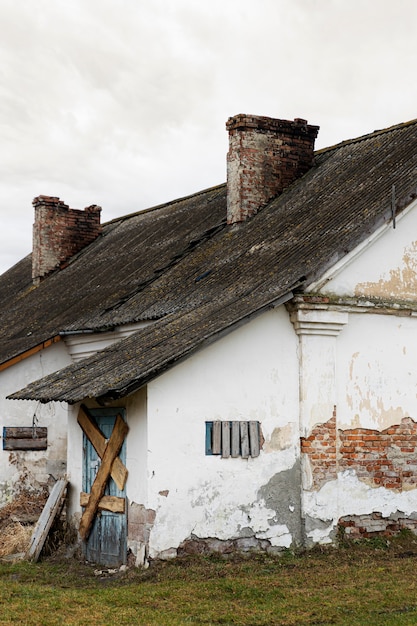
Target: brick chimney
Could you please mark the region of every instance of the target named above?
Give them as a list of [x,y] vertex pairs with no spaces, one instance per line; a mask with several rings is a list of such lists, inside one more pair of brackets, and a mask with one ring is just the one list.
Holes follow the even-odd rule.
[[314,143],[320,127],[308,125],[306,120],[297,118],[293,121],[282,120],[266,117],[240,114],[229,119],[226,124],[229,135],[229,151],[227,155],[227,220],[229,224],[245,221],[310,169],[314,161]]
[[81,210],[72,209],[58,198],[40,195],[33,200],[35,211],[35,218],[33,230],[32,277],[35,284],[39,284],[40,280],[56,269],[63,268],[70,258],[94,240],[101,232],[100,215],[101,207],[93,205]]

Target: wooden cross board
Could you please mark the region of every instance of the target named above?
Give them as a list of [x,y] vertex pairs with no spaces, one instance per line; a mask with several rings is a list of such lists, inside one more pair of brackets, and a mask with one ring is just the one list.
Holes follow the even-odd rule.
[[120,414],[117,415],[113,431],[108,442],[87,412],[86,407],[81,407],[78,417],[79,424],[101,459],[101,463],[93,483],[90,494],[81,494],[81,503],[85,508],[80,521],[79,532],[82,539],[87,540],[98,509],[124,512],[118,501],[123,499],[112,496],[104,496],[105,488],[110,475],[120,490],[124,488],[127,476],[127,470],[118,456],[121,447],[129,429]]
[[[78,422],[86,436],[89,440],[100,458],[103,456],[106,445],[106,439],[101,432],[94,420],[90,415],[85,407],[81,405],[78,415]],[[111,475],[119,490],[123,490],[127,479],[128,471],[118,456],[116,457],[111,470]]]

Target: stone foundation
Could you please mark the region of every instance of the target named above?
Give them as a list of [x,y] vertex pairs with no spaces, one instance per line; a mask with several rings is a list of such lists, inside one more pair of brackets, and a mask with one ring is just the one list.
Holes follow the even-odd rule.
[[253,536],[227,540],[222,540],[214,538],[200,538],[191,534],[191,537],[180,544],[177,551],[177,556],[200,555],[206,555],[216,553],[221,555],[240,554],[255,552],[264,552],[272,554],[281,552],[286,548],[272,546],[268,540],[263,539],[259,539]]
[[377,536],[394,536],[404,529],[410,530],[417,535],[417,511],[409,516],[405,516],[403,512],[398,511],[389,517],[383,517],[382,513],[376,512],[370,514],[345,516],[339,519],[339,526],[345,538],[350,539],[371,538]]

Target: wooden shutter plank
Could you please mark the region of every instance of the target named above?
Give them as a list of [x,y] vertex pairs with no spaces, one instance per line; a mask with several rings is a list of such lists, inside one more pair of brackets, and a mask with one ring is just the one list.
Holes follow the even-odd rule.
[[221,454],[221,421],[217,420],[213,422],[213,433],[212,450],[212,454],[215,455]]
[[102,458],[101,463],[92,486],[89,500],[81,518],[79,529],[80,536],[85,540],[87,539],[100,501],[104,493],[107,481],[110,476],[113,463],[119,452],[128,431],[128,427],[124,420],[118,413],[111,437],[108,441]]
[[222,423],[221,421],[222,427],[222,458],[228,458],[230,455],[230,422],[228,421],[223,421]]
[[213,422],[206,422],[205,425],[205,454],[207,455],[211,455],[213,454],[212,449],[212,442],[213,438],[212,434],[213,428]]
[[258,457],[260,453],[259,430],[259,423],[256,421],[249,421],[249,433],[250,449],[250,453],[252,457]]
[[68,482],[66,478],[57,481],[53,487],[43,510],[34,529],[31,539],[29,547],[26,553],[26,558],[30,560],[37,561],[38,559],[47,536],[56,515],[60,508],[62,498]]
[[[101,499],[98,504],[98,510],[104,510],[109,511],[115,513],[125,513],[125,498],[121,497],[113,496],[108,496],[104,495]],[[85,507],[88,505],[90,494],[81,491],[80,496],[80,506]]]
[[[106,445],[106,440],[105,438],[85,407],[81,406],[79,411],[77,420],[85,434],[93,446],[99,457],[102,458]],[[128,471],[118,456],[115,458],[111,471],[111,476],[115,482],[119,490],[123,492],[128,475]]]
[[240,421],[232,421],[232,426],[231,449],[231,455],[234,459],[240,456]]
[[241,449],[241,454],[242,458],[248,458],[250,453],[249,440],[248,426],[248,422],[244,421],[243,420],[240,424]]

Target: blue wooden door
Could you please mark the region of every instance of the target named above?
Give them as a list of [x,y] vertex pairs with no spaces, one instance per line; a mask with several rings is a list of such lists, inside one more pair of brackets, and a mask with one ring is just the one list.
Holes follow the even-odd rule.
[[[85,556],[88,561],[109,567],[117,567],[126,563],[127,549],[127,513],[113,513],[109,511],[98,511],[85,546]],[[88,438],[84,434],[83,443],[83,490],[89,494],[100,464],[100,459]],[[118,408],[106,408],[104,409],[89,409],[89,413],[93,416],[99,428],[106,439],[110,438],[118,413],[125,419],[125,410]],[[105,491],[105,495],[126,497],[125,489],[120,491],[110,476]],[[125,465],[126,457],[126,440],[123,445],[119,454],[121,460]]]

